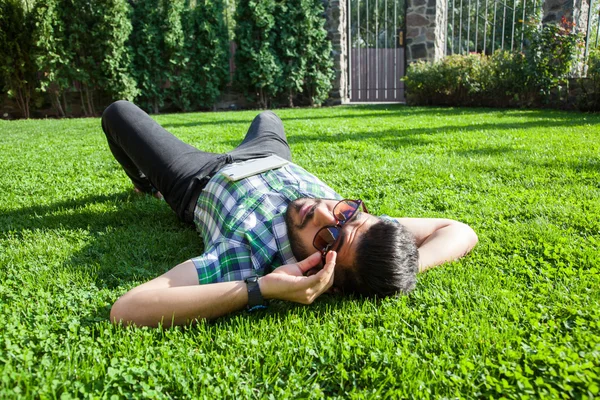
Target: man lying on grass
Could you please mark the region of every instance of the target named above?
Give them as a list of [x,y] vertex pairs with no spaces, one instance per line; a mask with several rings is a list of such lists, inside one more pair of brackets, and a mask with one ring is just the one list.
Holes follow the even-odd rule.
[[[115,323],[156,326],[188,323],[196,319],[215,318],[237,310],[262,306],[271,298],[309,304],[326,291],[380,297],[409,292],[414,288],[417,272],[463,256],[477,244],[477,236],[469,226],[453,220],[379,217],[371,215],[362,200],[345,200],[317,178],[293,163],[281,120],[271,111],[260,113],[252,123],[242,143],[231,152],[220,154],[201,151],[182,142],[164,129],[139,108],[129,102],[119,101],[108,107],[102,116],[102,125],[111,151],[133,183],[136,191],[145,192],[164,199],[183,221],[195,224],[204,239],[205,254],[179,264],[164,274],[131,290],[116,301],[112,308],[110,318]],[[275,154],[281,158],[268,165],[255,165],[271,160]]]

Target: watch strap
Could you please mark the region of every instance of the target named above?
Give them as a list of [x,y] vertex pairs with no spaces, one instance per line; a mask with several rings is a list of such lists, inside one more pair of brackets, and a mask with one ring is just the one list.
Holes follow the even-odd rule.
[[254,275],[245,279],[247,286],[248,296],[248,300],[247,309],[251,311],[257,309],[264,308],[266,307],[266,303],[262,295],[258,281],[258,276]]

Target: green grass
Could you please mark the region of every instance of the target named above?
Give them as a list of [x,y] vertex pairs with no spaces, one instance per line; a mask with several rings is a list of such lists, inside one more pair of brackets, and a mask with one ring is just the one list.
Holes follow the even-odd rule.
[[[275,301],[267,311],[250,314],[243,312],[196,326],[166,330],[113,327],[108,320],[110,305],[127,290],[200,253],[203,248],[197,232],[179,222],[164,202],[134,194],[130,183],[111,156],[97,119],[0,122],[0,398],[139,397],[237,397],[369,398],[486,397],[592,397],[599,394],[600,371],[600,116],[552,111],[538,111],[362,106],[315,109],[280,110],[296,162],[317,175],[344,196],[364,199],[371,212],[398,216],[454,218],[470,224],[479,235],[479,245],[467,258],[420,275],[416,290],[409,296],[375,301],[324,297],[309,307]],[[162,115],[155,118],[181,139],[206,150],[227,151],[240,142],[256,111],[224,113]]]

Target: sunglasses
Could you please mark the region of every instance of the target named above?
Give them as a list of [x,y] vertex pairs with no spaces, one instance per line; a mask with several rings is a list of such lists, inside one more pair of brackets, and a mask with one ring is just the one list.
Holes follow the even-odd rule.
[[330,250],[334,249],[337,245],[341,236],[341,230],[345,223],[352,219],[361,206],[365,213],[368,213],[367,209],[362,200],[351,200],[345,199],[337,203],[333,209],[333,214],[336,221],[336,225],[332,225],[326,226],[320,229],[315,236],[313,242],[313,246],[321,252],[323,265],[326,263],[326,255]]

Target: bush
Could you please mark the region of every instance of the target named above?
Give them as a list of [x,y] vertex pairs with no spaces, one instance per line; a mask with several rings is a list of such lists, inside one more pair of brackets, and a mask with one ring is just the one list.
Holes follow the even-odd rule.
[[580,88],[579,86],[580,93],[578,97],[578,106],[581,110],[588,111],[600,111],[600,49],[595,49],[590,52],[587,62],[587,79],[580,80]]
[[35,86],[35,66],[31,57],[33,44],[32,34],[33,28],[31,14],[26,12],[20,0],[0,0],[0,81],[4,83],[4,89],[10,96],[14,97],[21,112],[28,119],[30,115],[30,102]]
[[[21,0],[0,0],[0,93],[7,91],[16,101],[24,116],[29,117],[29,105],[36,90],[46,94],[35,99],[49,99],[58,116],[70,115],[73,107],[87,116],[97,115],[97,111],[101,106],[118,99],[134,100],[148,111],[158,112],[167,104],[185,110],[211,107],[219,95],[225,81],[228,67],[227,52],[228,38],[223,16],[222,0],[200,0],[192,5],[187,0],[108,0],[100,2],[90,2],[86,0],[51,0],[35,2],[31,13],[26,12]],[[71,92],[78,94],[80,98],[73,101]]]
[[32,53],[39,76],[39,90],[48,93],[53,107],[58,115],[64,117],[67,113],[67,103],[64,96],[70,85],[70,81],[68,72],[70,63],[69,51],[66,46],[67,40],[65,35],[66,29],[60,15],[59,0],[48,0],[43,2],[37,2],[32,12],[34,20],[35,28],[33,35],[34,39],[34,47]]
[[465,56],[457,55],[449,56],[437,63],[429,63],[421,61],[410,65],[405,80],[408,87],[409,102],[417,104],[470,105],[480,104],[482,100],[490,95],[492,85],[490,60],[486,56],[475,54]]
[[583,44],[581,35],[574,30],[574,24],[569,22],[563,17],[560,24],[546,24],[541,27],[534,27],[528,31],[528,37],[530,41],[530,47],[526,53],[527,63],[528,87],[537,92],[543,101],[548,102],[552,91],[566,85],[568,77],[574,66],[579,47]]
[[164,87],[167,81],[167,64],[170,60],[165,56],[164,45],[164,34],[161,26],[165,18],[164,0],[146,0],[144,1],[135,1],[133,5],[132,22],[133,30],[129,40],[129,45],[133,50],[133,73],[138,85],[140,92],[136,100],[140,107],[157,114],[164,105],[166,98]]
[[227,28],[223,16],[223,3],[218,0],[202,0],[198,6],[193,9],[186,9],[183,16],[185,63],[181,74],[177,79],[181,102],[180,109],[187,110],[212,107],[216,101],[228,79],[229,63],[228,57],[229,53],[228,47]]
[[558,94],[555,104],[562,100],[559,89],[566,85],[569,73],[572,69],[581,37],[572,31],[572,26],[563,21],[560,25],[552,24],[531,28],[528,35],[530,45],[525,53],[510,52],[499,50],[490,56],[475,54],[449,56],[436,63],[418,62],[410,65],[405,78],[408,100],[412,104],[443,105],[475,105],[503,107],[510,106],[530,106],[536,104],[547,104],[553,100],[552,96]]
[[239,87],[250,101],[256,101],[261,108],[269,108],[270,101],[281,89],[279,83],[282,71],[280,60],[276,53],[275,46],[276,37],[274,12],[277,4],[274,0],[242,0],[237,3],[236,18],[237,22],[236,29],[236,40],[238,47],[235,55],[236,69],[236,81]]
[[236,54],[236,84],[251,101],[256,101],[260,107],[267,107],[279,98],[283,97],[289,106],[293,106],[300,93],[304,93],[310,105],[319,105],[327,98],[333,75],[333,63],[331,57],[331,46],[324,28],[323,6],[320,0],[303,0],[296,2],[291,7],[288,3],[271,0],[243,0],[238,3],[237,13],[236,38],[238,46]]
[[326,21],[323,15],[323,2],[320,0],[302,0],[301,5],[304,15],[301,31],[304,33],[302,45],[304,49],[302,53],[306,63],[307,69],[304,82],[309,100],[311,106],[320,105],[329,97],[329,92],[332,87],[332,81],[334,76],[333,61],[331,57],[332,49],[331,43],[327,37],[327,32],[324,27]]

